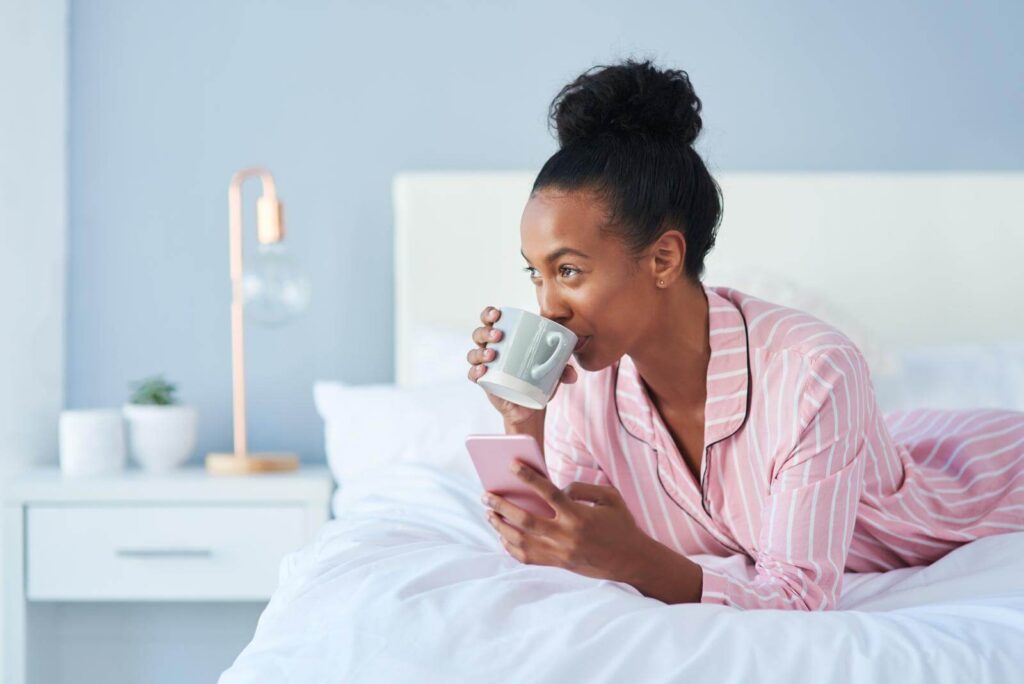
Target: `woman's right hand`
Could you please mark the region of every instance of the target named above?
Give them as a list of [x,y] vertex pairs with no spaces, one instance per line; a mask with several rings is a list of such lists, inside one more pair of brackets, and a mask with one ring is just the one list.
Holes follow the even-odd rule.
[[[501,313],[498,308],[489,306],[482,311],[480,319],[484,325],[475,329],[472,334],[472,340],[477,346],[468,352],[467,359],[471,365],[467,375],[471,381],[476,382],[488,370],[484,363],[494,361],[498,351],[487,347],[487,343],[500,341],[503,332],[492,326],[499,318]],[[502,416],[507,425],[516,425],[543,417],[547,408],[533,409],[519,405],[485,391],[489,400]],[[575,383],[577,379],[576,370],[571,364],[567,364],[558,383]]]

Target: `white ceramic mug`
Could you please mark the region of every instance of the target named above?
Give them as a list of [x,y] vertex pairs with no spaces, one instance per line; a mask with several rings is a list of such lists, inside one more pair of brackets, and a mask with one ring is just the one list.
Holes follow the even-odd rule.
[[554,394],[564,369],[572,354],[578,338],[572,331],[556,322],[516,307],[500,307],[501,314],[493,326],[504,333],[499,341],[487,343],[487,348],[495,350],[495,358],[483,364],[489,369],[476,381],[488,392],[517,404],[534,409],[542,409]]
[[118,471],[124,468],[126,457],[124,420],[117,409],[62,410],[59,417],[59,462],[62,473],[71,477],[101,475]]

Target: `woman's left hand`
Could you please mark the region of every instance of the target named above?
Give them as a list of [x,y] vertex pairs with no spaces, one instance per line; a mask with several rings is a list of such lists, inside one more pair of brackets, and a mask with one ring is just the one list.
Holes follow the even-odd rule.
[[[573,482],[561,490],[549,479],[529,465],[515,459],[511,470],[555,510],[555,518],[546,518],[532,514],[494,494],[485,491],[482,501],[494,510],[487,513],[488,519],[498,532],[504,547],[511,555],[524,563],[562,567],[590,577],[628,582],[634,575],[637,568],[643,566],[653,540],[637,526],[620,493],[615,487]],[[581,501],[594,502],[592,507]]]

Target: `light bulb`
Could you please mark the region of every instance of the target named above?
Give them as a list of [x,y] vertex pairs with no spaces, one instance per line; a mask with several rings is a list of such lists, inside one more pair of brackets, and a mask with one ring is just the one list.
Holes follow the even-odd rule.
[[288,252],[281,241],[269,243],[258,243],[257,253],[247,260],[243,277],[243,290],[245,314],[253,320],[268,326],[279,326],[295,318],[307,308],[310,297],[310,286],[309,279]]

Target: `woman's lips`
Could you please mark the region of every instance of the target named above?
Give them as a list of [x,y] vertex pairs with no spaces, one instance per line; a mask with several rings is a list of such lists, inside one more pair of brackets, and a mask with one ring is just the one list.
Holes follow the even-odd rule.
[[585,347],[591,338],[592,337],[588,336],[584,337],[579,337],[573,351],[576,352],[580,351],[584,347]]

